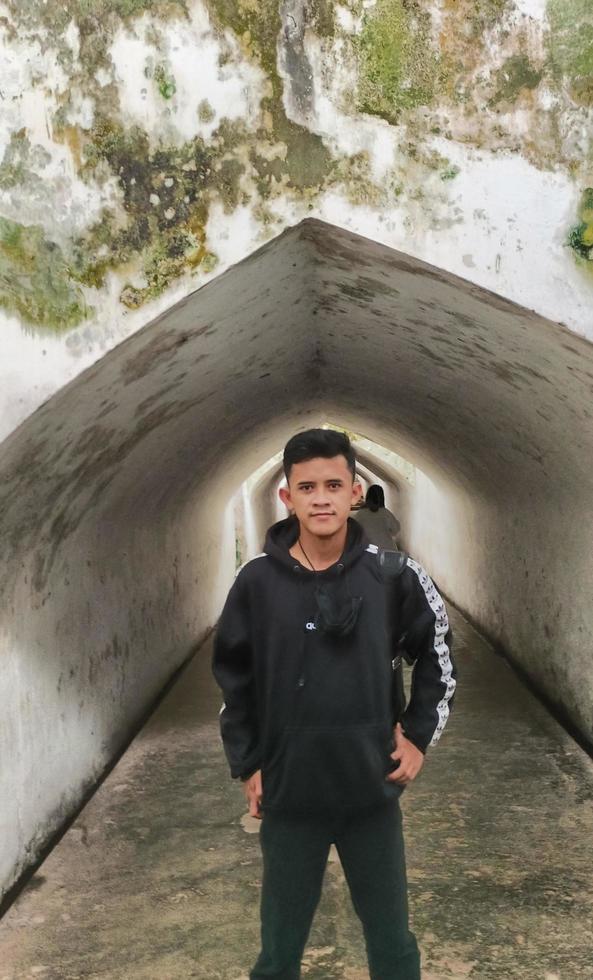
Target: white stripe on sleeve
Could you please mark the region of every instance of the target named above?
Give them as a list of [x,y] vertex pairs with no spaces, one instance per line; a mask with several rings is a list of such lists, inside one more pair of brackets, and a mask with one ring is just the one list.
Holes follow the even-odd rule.
[[431,747],[437,744],[446,725],[449,715],[449,704],[456,687],[456,682],[452,675],[453,666],[450,657],[450,652],[445,640],[446,635],[449,629],[449,622],[444,602],[427,572],[420,564],[408,557],[407,564],[416,574],[425,594],[428,603],[435,616],[435,641],[434,646],[441,672],[441,680],[445,687],[445,694],[437,706],[438,722],[430,742]]

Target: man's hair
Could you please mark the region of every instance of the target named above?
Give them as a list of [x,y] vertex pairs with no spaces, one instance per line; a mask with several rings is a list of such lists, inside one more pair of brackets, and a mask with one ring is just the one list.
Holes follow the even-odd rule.
[[369,487],[366,494],[365,501],[366,506],[372,511],[375,512],[385,507],[385,501],[384,490],[380,485],[374,484]]
[[311,429],[291,437],[285,447],[283,457],[284,473],[288,481],[293,465],[320,457],[330,459],[340,455],[344,456],[353,478],[355,477],[356,457],[348,436],[344,433],[329,429]]

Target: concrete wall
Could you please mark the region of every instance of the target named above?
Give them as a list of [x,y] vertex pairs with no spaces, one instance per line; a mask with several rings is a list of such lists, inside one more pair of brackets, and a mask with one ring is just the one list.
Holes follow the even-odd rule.
[[[593,701],[590,588],[593,569],[590,553],[593,429],[590,410],[593,346],[502,298],[377,244],[312,220],[285,234],[127,340],[45,404],[3,443],[0,455],[0,533],[6,557],[1,572],[0,655],[3,661],[0,748],[2,759],[2,883],[7,888],[130,734],[157,691],[214,622],[235,567],[233,499],[245,478],[272,457],[296,429],[332,420],[398,453],[417,467],[409,478],[367,447],[360,456],[371,472],[398,485],[405,545],[426,564],[453,599],[499,639],[541,690],[565,710],[586,739],[592,740]],[[270,501],[271,470],[257,507],[261,519]]]
[[[39,551],[22,556],[19,578],[11,583],[7,605],[3,607],[1,643],[3,669],[1,697],[2,711],[2,844],[0,848],[0,878],[6,886],[60,825],[120,749],[176,667],[188,655],[217,616],[221,595],[220,574],[226,587],[232,555],[229,523],[207,495],[203,503],[211,508],[213,521],[209,529],[198,525],[192,513],[164,514],[144,522],[141,515],[121,523],[112,513],[92,511],[95,521],[69,536],[67,545],[60,548],[51,571],[40,573]],[[212,586],[205,587],[201,569],[209,567]]]
[[566,720],[577,728],[589,745],[593,746],[593,653],[589,637],[591,625],[586,598],[593,586],[593,569],[588,545],[593,527],[593,515],[583,487],[579,493],[552,491],[547,481],[526,488],[519,480],[505,479],[491,499],[420,477],[414,499],[411,547],[461,609],[466,611],[497,646],[507,652]]
[[[405,545],[424,560],[453,598],[502,643],[590,740],[592,736],[591,617],[585,599],[592,581],[586,544],[591,522],[591,348],[578,337],[593,338],[593,70],[589,0],[364,0],[183,0],[103,0],[98,4],[5,1],[0,22],[0,440],[1,611],[0,749],[3,755],[1,888],[10,884],[124,741],[160,686],[214,621],[235,563],[232,499],[247,476],[272,457],[296,426],[332,420],[400,453],[418,469],[415,484],[373,451],[369,469],[396,485]],[[271,503],[266,481],[243,501],[246,552],[261,539]],[[313,223],[254,254],[255,249],[307,216],[349,229],[343,234]],[[401,253],[351,237],[355,232]]]

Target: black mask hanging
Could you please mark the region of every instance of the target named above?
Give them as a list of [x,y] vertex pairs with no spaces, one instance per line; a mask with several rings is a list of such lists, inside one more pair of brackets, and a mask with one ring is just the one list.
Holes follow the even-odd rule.
[[352,632],[356,624],[362,602],[362,596],[339,595],[336,590],[331,589],[325,584],[317,584],[315,588],[315,597],[317,610],[314,621],[316,629],[323,633],[336,636],[347,636]]

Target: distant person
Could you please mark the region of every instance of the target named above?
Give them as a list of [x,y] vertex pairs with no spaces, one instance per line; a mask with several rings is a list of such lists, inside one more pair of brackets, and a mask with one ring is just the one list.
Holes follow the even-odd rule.
[[376,544],[382,549],[393,550],[398,548],[397,539],[401,528],[400,523],[392,512],[385,507],[385,498],[383,488],[378,485],[371,485],[366,493],[365,506],[353,512],[352,516],[362,527],[368,540]]

